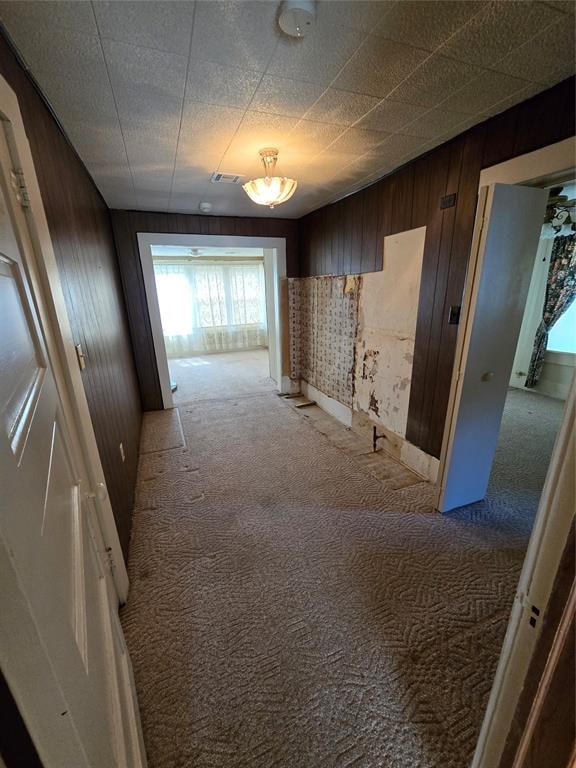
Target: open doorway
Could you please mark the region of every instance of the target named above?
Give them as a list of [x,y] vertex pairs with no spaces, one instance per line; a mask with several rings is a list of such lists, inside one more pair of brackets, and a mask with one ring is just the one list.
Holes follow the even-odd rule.
[[164,408],[196,400],[230,397],[274,390],[284,391],[291,384],[288,375],[283,372],[283,350],[282,328],[286,327],[287,301],[283,300],[286,274],[285,241],[279,238],[186,235],[138,233],[138,240],[158,372]]
[[[514,364],[528,303],[540,241],[547,232],[553,198],[552,185],[568,187],[574,177],[572,141],[565,141],[527,154],[481,171],[474,234],[463,302],[439,473],[437,509],[458,519],[464,506],[478,511],[478,521],[502,538],[503,548],[518,551],[525,557],[516,591],[510,595],[511,613],[472,766],[497,765],[543,623],[553,583],[574,517],[573,484],[573,436],[576,393],[573,371],[565,404],[557,389],[553,396],[526,385],[535,360],[546,356],[546,346],[533,335],[529,342],[528,364]],[[574,290],[574,252],[570,248],[557,279],[569,278],[562,290]],[[572,218],[570,214],[569,230],[556,233],[569,239],[558,241],[557,248],[571,244]],[[545,269],[546,294],[551,283],[551,259]],[[490,498],[490,484],[498,480],[501,492]],[[499,457],[509,461],[507,473],[497,467]],[[549,299],[546,295],[539,308],[541,314]],[[544,317],[547,331],[554,324]]]
[[151,249],[160,314],[174,404],[215,397],[224,397],[270,390],[274,387],[270,368],[264,252],[263,248],[229,247],[190,247],[178,245],[153,245]]
[[[492,259],[500,272],[498,279],[505,281],[504,269],[517,273],[508,276],[519,286],[518,294],[504,308],[501,327],[506,324],[511,335],[510,341],[499,346],[489,339],[471,338],[469,353],[483,359],[476,389],[471,385],[461,400],[475,442],[474,449],[481,458],[473,465],[474,479],[468,484],[466,473],[462,473],[462,482],[448,478],[443,511],[466,509],[472,504],[473,508],[489,512],[492,518],[517,527],[523,538],[530,535],[546,478],[556,438],[560,430],[576,364],[576,236],[575,184],[571,181],[541,189],[548,197],[535,248],[526,249],[526,240],[518,241],[518,259],[508,263],[508,256],[498,264],[498,253],[487,253],[482,268],[487,275],[485,296],[479,289],[477,307],[482,313],[490,311],[494,290],[489,273]],[[489,424],[482,431],[474,423],[474,415]],[[474,361],[469,356],[466,371],[469,376],[474,370]],[[506,376],[506,370],[511,370],[508,381],[498,382],[500,374]],[[497,399],[503,397],[500,422]],[[490,441],[495,441],[495,450],[490,458]],[[477,324],[481,329],[484,320],[477,318]],[[493,386],[494,394],[483,396]],[[486,353],[481,347],[488,341]],[[475,410],[474,399],[480,407]],[[518,188],[523,194],[529,190]]]

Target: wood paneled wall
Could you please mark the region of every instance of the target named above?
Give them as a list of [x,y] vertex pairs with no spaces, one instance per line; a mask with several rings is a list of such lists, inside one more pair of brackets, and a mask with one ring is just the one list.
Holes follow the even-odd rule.
[[[109,213],[90,176],[70,145],[28,76],[17,60],[4,38],[0,34],[0,72],[17,95],[32,153],[58,265],[75,343],[81,343],[86,356],[87,365],[82,375],[107,484],[123,549],[126,555],[129,541],[141,419],[141,406]],[[122,464],[119,448],[120,441],[124,446],[127,461]]]
[[297,231],[297,220],[258,218],[244,218],[113,210],[111,215],[126,301],[127,310],[143,405],[145,410],[162,409],[162,399],[154,350],[148,309],[138,247],[137,234],[143,232],[261,237],[286,238],[287,272],[289,276],[298,276]]
[[[427,229],[420,296],[407,435],[409,440],[431,455],[439,456],[447,407],[458,326],[447,323],[449,306],[461,302],[475,215],[480,170],[569,137],[575,134],[574,77],[554,87],[473,128],[372,185],[338,202],[320,209],[299,220],[300,275],[335,275],[380,270],[384,236],[425,225]],[[440,211],[440,197],[457,193],[457,206]]]

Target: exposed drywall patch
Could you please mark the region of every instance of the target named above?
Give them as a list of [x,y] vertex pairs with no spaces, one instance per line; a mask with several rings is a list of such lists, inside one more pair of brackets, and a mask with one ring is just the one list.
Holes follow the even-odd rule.
[[382,271],[364,274],[359,295],[356,366],[355,370],[353,410],[368,413],[375,422],[403,438],[406,432],[421,272],[426,229],[422,227],[385,238]]
[[349,407],[352,407],[353,385],[353,374],[355,366],[355,354],[354,345],[358,314],[358,298],[360,279],[354,276],[342,277],[325,277],[290,279],[289,284],[289,308],[291,335],[291,375],[293,379],[301,378],[330,397]]

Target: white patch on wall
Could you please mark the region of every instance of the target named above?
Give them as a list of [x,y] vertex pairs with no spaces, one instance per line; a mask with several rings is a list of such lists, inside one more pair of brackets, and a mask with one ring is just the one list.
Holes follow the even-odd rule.
[[356,350],[355,386],[353,408],[369,414],[370,419],[403,438],[406,434],[420,285],[426,228],[422,227],[384,238],[382,271],[363,274],[359,302]]

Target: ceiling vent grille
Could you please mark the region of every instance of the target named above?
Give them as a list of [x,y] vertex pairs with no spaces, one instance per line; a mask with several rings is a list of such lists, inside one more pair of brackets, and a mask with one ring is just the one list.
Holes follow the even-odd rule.
[[240,183],[242,176],[237,174],[224,173],[220,172],[214,172],[210,179],[211,183],[219,183],[236,184]]

